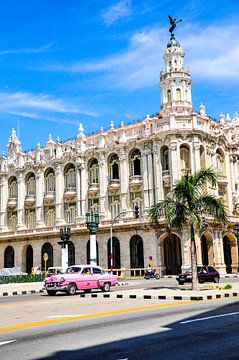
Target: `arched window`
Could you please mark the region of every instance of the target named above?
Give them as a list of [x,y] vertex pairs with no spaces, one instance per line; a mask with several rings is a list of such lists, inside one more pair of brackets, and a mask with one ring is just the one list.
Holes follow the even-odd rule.
[[[113,264],[113,268],[116,269],[120,269],[121,267],[120,250],[120,243],[118,238],[114,237],[112,239],[112,250]],[[110,269],[111,264],[111,260],[110,256],[111,252],[111,242],[109,238],[107,246],[108,254],[108,269]]]
[[12,246],[8,246],[5,250],[4,255],[4,268],[11,268],[15,266],[15,257],[14,250]]
[[45,206],[44,209],[44,219],[45,225],[51,227],[55,225],[55,206]]
[[139,149],[136,149],[132,151],[130,157],[130,172],[131,176],[140,176],[141,174],[141,154]]
[[222,150],[221,149],[217,149],[216,152],[216,166],[219,171],[220,171],[221,175],[226,176],[226,171],[225,156]]
[[35,196],[35,177],[34,173],[28,173],[26,176],[26,195],[29,196]]
[[41,253],[41,268],[44,269],[45,269],[45,262],[43,258],[44,254],[46,253],[48,256],[48,260],[46,262],[46,269],[47,271],[48,267],[52,267],[53,265],[53,248],[51,244],[50,243],[46,243],[42,246]]
[[11,177],[9,180],[9,198],[14,199],[12,198],[17,199],[18,195],[18,190],[17,181],[16,177]]
[[119,180],[119,158],[117,154],[114,154],[110,156],[109,161],[109,172],[110,180]]
[[168,147],[164,146],[161,150],[161,159],[162,169],[163,173],[165,171],[169,171],[169,151]]
[[28,229],[33,229],[35,228],[36,218],[35,209],[25,209],[25,224]]
[[90,184],[98,184],[99,182],[99,169],[98,160],[94,158],[89,163],[89,168],[88,166],[89,172],[89,180]]
[[73,243],[74,242],[69,241],[68,246],[68,266],[70,266],[75,264],[75,247]]
[[31,245],[30,244],[27,248],[26,253],[26,273],[30,274],[33,266],[33,249]]
[[9,211],[7,215],[7,217],[8,229],[12,231],[15,231],[17,227],[17,211]]
[[66,223],[71,224],[71,223],[75,223],[76,219],[76,204],[75,202],[73,203],[65,203],[64,206],[65,219]]
[[144,268],[144,256],[143,241],[141,237],[137,235],[135,235],[131,238],[130,243],[130,265],[131,269],[136,268]]
[[75,166],[73,164],[69,164],[65,167],[64,174],[65,186],[65,190],[75,190],[76,188],[76,175]]
[[55,190],[55,174],[53,169],[51,168],[50,168],[45,171],[45,178],[44,176],[45,184],[45,191],[48,192],[54,192]]
[[180,159],[181,171],[184,172],[189,172],[191,171],[190,160],[190,154],[188,146],[184,145],[183,144],[180,148]]
[[168,90],[167,93],[167,102],[170,103],[171,103],[172,99],[171,92],[171,90]]
[[176,101],[181,101],[181,91],[178,87],[176,90]]
[[114,219],[115,216],[120,213],[120,196],[118,195],[112,195],[114,196],[109,196],[109,203],[111,214],[111,219]]

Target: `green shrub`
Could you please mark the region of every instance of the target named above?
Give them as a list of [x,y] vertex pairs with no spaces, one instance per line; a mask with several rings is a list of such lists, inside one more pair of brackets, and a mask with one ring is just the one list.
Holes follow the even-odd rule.
[[11,276],[0,276],[0,284],[16,283],[33,282],[39,282],[44,280],[44,276],[42,275],[13,275]]
[[232,289],[232,285],[230,284],[226,284],[223,289],[227,290],[228,289]]

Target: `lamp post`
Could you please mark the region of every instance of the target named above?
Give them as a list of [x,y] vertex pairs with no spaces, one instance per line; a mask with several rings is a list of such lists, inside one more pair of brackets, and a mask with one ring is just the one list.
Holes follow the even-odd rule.
[[97,257],[96,238],[96,234],[99,224],[99,214],[97,213],[91,212],[87,212],[86,215],[86,225],[90,232],[90,264],[93,265],[97,265]]
[[60,245],[61,245],[62,253],[62,259],[61,257],[62,263],[62,270],[64,273],[68,266],[68,247],[69,241],[71,234],[71,229],[68,227],[62,227],[64,228],[60,228],[60,235],[61,241],[57,243]]
[[238,256],[237,257],[238,263],[238,267],[237,271],[239,274],[239,224],[236,224],[234,227],[235,234],[237,241]]

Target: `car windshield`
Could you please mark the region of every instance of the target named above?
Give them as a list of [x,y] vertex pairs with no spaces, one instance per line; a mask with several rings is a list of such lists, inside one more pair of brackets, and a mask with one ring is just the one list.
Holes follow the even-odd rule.
[[68,269],[67,267],[66,273],[76,273],[81,272],[82,268],[80,267],[69,267]]

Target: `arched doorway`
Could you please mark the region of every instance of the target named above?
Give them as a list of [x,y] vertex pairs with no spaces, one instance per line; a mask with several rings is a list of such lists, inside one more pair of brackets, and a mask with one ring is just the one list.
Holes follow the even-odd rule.
[[68,266],[75,265],[75,247],[73,243],[74,242],[69,241],[68,246]]
[[15,266],[15,257],[14,248],[12,246],[8,246],[5,250],[4,255],[4,268],[11,268]]
[[[90,240],[88,240],[87,245],[87,264],[90,264]],[[97,261],[97,265],[99,265],[99,260],[98,245],[98,241],[96,241],[96,251]]]
[[31,245],[30,244],[27,248],[26,253],[26,273],[30,274],[33,266],[33,249]]
[[41,266],[43,270],[45,266],[45,263],[43,257],[44,253],[47,253],[48,256],[48,260],[46,262],[46,269],[47,271],[48,267],[52,267],[53,265],[53,248],[51,244],[49,243],[45,243],[42,248],[41,253]]
[[[120,250],[120,243],[118,238],[114,237],[112,239],[112,246],[113,264],[113,268],[116,269],[120,269],[121,267]],[[109,238],[107,246],[108,254],[108,269],[110,269],[111,262],[110,255],[111,250],[110,247],[110,240]]]
[[208,248],[207,239],[204,234],[203,236],[202,234],[201,241],[201,247],[202,261],[202,265],[206,265],[210,264],[208,262]]
[[182,261],[181,250],[181,241],[179,237],[175,234],[173,234],[173,233],[166,237],[163,243],[164,255],[164,260],[165,270],[166,274],[170,275],[173,274],[177,274],[181,272]]
[[228,237],[226,236],[224,236],[223,241],[224,260],[226,267],[226,271],[227,273],[231,273],[232,271],[232,256],[231,247],[231,243]]
[[144,268],[144,256],[143,241],[141,237],[137,235],[135,235],[131,238],[130,243],[130,267],[133,268]]
[[[211,233],[208,231],[206,231],[202,234],[201,239],[201,260],[200,260],[202,265],[214,265],[214,258],[213,239]],[[200,259],[200,255],[199,258]]]

